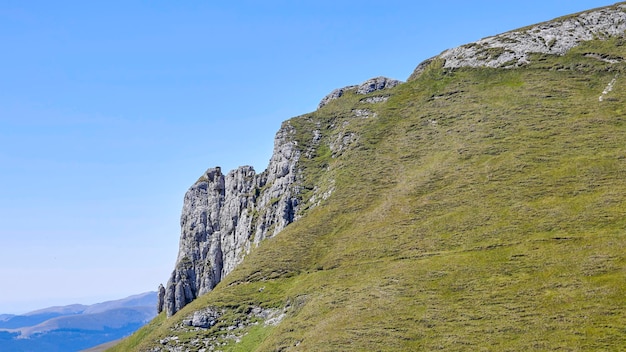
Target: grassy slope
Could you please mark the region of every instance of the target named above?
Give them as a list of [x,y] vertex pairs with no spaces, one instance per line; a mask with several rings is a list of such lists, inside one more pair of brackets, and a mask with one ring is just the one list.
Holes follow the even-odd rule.
[[[233,320],[252,306],[289,307],[288,316],[276,327],[255,326],[241,343],[225,346],[223,350],[304,350],[327,351],[352,350],[621,350],[626,349],[626,204],[626,63],[608,64],[581,54],[591,52],[626,58],[626,48],[620,40],[591,42],[562,57],[536,57],[533,65],[516,70],[464,69],[445,73],[435,63],[422,75],[394,89],[388,102],[376,105],[361,104],[356,96],[348,95],[311,114],[292,120],[301,132],[303,149],[317,121],[328,143],[339,130],[358,132],[359,139],[342,157],[330,158],[326,146],[307,165],[307,182],[336,186],[332,197],[252,253],[216,290],[196,300],[173,319],[159,318],[117,348],[123,352],[134,346],[143,351],[154,341],[170,334],[169,327],[193,310],[206,305],[229,308]],[[352,108],[371,108],[379,117],[366,119],[350,117]],[[597,98],[617,73],[615,87],[600,103]],[[213,332],[180,335],[184,340]]]

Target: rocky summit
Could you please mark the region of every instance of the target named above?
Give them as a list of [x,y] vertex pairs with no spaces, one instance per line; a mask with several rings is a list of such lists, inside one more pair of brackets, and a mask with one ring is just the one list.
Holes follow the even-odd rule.
[[523,65],[529,62],[531,54],[536,53],[562,55],[582,42],[591,40],[595,38],[606,39],[612,36],[622,35],[626,29],[626,5],[618,5],[612,7],[604,8],[545,23],[483,39],[473,43],[445,51],[439,57],[445,60],[444,68],[472,67],[482,66],[489,67],[510,67]]
[[179,256],[169,281],[159,289],[159,317],[112,349],[119,351],[307,351],[523,350],[606,351],[626,350],[626,257],[625,253],[626,141],[626,3],[618,3],[489,37],[444,52],[419,64],[406,82],[379,77],[333,91],[321,100],[317,110],[285,121],[277,133],[269,168],[258,174],[248,165],[225,173],[218,167],[209,168],[184,195]]

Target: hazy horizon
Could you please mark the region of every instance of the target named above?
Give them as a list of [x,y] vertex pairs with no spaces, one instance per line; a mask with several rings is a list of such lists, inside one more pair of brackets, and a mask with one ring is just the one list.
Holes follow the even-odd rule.
[[[110,299],[109,298],[103,299],[99,299],[95,297],[89,298],[82,301],[78,301],[71,303],[66,303],[49,305],[34,309],[26,311],[18,311],[18,313],[0,311],[0,315],[6,314],[7,315],[23,315],[51,308],[64,307],[75,305],[89,306],[97,304],[126,299],[135,296],[154,293],[157,293],[156,289],[151,291],[141,292],[136,294],[132,294],[127,296]],[[33,302],[28,302],[30,306]],[[83,301],[87,302],[89,303],[83,303]]]

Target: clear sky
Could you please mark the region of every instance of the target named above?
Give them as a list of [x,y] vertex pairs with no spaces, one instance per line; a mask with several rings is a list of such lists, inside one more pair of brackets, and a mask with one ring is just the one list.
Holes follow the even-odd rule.
[[321,98],[331,90],[381,75],[404,80],[421,61],[450,48],[488,36],[587,9],[611,4],[615,1],[576,0],[440,1],[274,1],[0,1],[0,313],[20,313],[49,306],[76,303],[88,304],[157,289],[158,283],[165,283],[174,265],[178,247],[180,209],[185,190],[209,167],[220,166],[227,171],[241,165],[253,165],[258,172],[265,170],[271,154],[274,134],[283,120],[314,110]]

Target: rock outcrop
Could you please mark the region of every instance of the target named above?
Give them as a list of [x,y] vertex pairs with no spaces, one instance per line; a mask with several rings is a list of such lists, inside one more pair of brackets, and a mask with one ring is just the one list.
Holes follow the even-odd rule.
[[[263,239],[274,236],[297,218],[300,204],[300,191],[298,162],[302,154],[295,139],[296,131],[288,120],[282,125],[275,138],[274,150],[267,169],[258,175],[251,166],[243,166],[224,174],[220,167],[209,168],[185,194],[181,218],[181,233],[178,256],[175,267],[166,285],[159,287],[157,308],[159,312],[165,311],[169,317],[198,297],[210,291],[243,260],[246,254]],[[361,84],[336,90],[322,100],[321,106],[342,96],[345,90],[354,89],[356,94],[365,94],[394,87],[402,82],[378,76]],[[302,158],[312,159],[321,140],[322,131],[313,129],[308,149],[303,147]],[[357,137],[353,134],[343,134],[330,144],[334,157]],[[332,193],[331,189],[325,190],[316,189],[309,201],[313,207]],[[384,101],[386,96],[372,102]]]
[[318,105],[318,109],[326,105],[330,102],[342,96],[345,92],[354,90],[356,94],[360,94],[364,95],[378,90],[382,90],[392,88],[403,82],[401,81],[384,77],[378,77],[367,80],[359,85],[352,85],[340,88],[334,90],[323,98]]
[[[626,4],[616,5],[565,17],[525,28],[482,39],[476,42],[449,49],[435,57],[444,60],[443,67],[450,69],[465,67],[479,67],[508,68],[520,66],[528,63],[532,53],[562,55],[582,42],[598,38],[602,39],[614,36],[623,36],[626,29]],[[424,68],[433,59],[429,59],[417,67],[412,76],[419,75]]]
[[182,321],[184,325],[192,327],[197,327],[206,329],[216,324],[221,315],[221,312],[215,310],[208,306],[207,308],[194,312],[188,317]]
[[175,267],[166,286],[159,288],[159,311],[166,311],[169,317],[199,296],[211,290],[230,272],[239,264],[252,247],[265,238],[274,236],[297,218],[298,198],[297,165],[300,155],[294,139],[295,130],[287,121],[277,133],[273,153],[267,170],[259,174],[250,166],[242,166],[224,175],[219,167],[209,168],[185,194],[181,220],[181,234],[178,256]]

